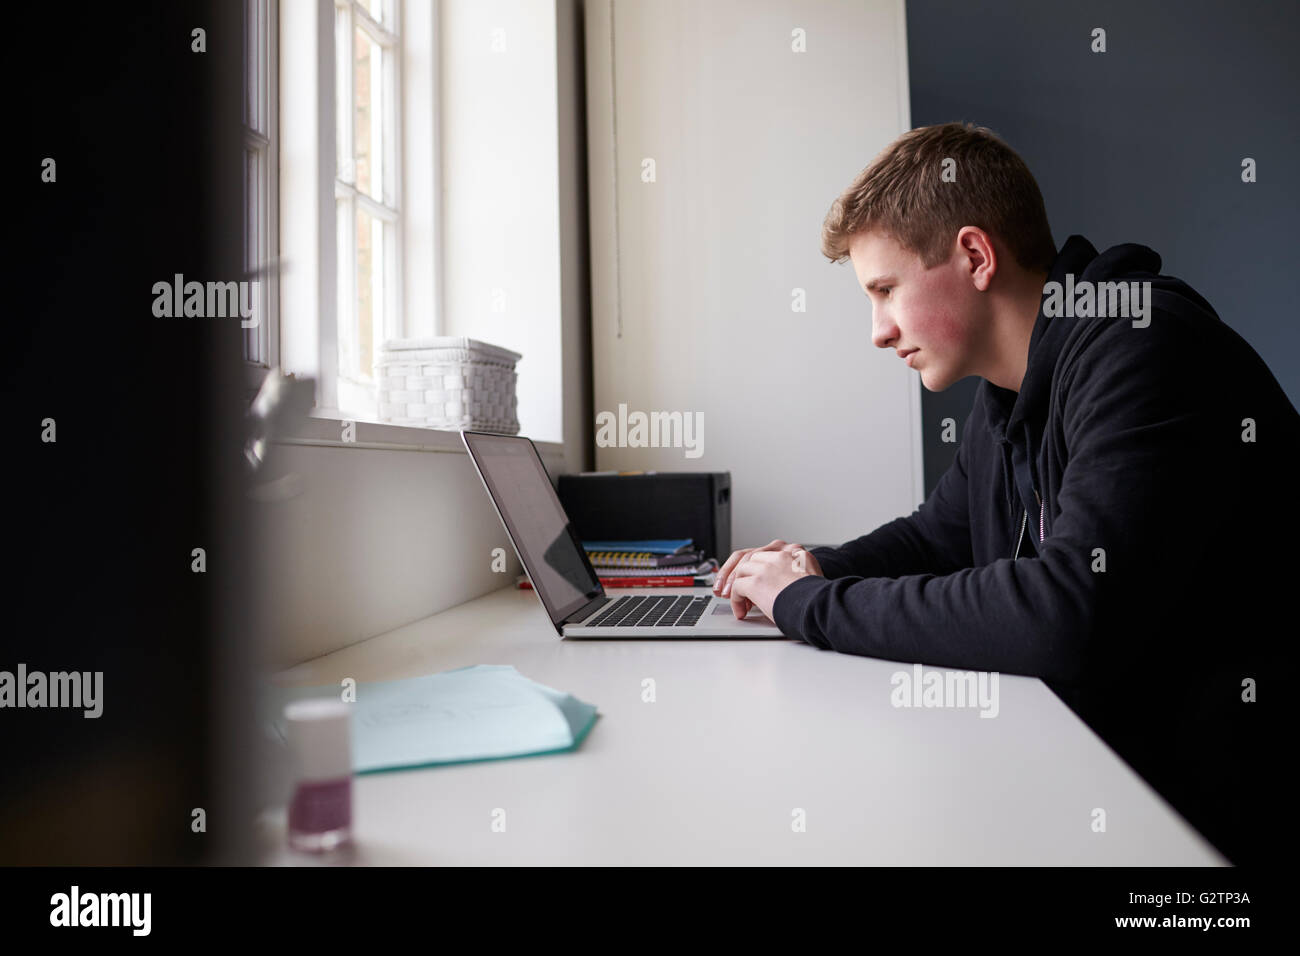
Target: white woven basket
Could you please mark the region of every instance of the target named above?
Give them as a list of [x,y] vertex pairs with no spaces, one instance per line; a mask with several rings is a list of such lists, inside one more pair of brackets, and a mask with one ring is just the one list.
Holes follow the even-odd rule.
[[447,429],[465,429],[514,435],[518,430],[515,363],[523,357],[520,353],[462,336],[390,340],[384,343],[377,366],[379,415],[384,422]]

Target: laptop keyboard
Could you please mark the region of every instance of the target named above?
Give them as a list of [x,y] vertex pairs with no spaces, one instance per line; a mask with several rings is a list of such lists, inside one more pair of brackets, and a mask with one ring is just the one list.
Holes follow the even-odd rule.
[[673,596],[625,596],[617,600],[596,618],[584,626],[670,626],[687,627],[694,626],[710,603],[711,597]]

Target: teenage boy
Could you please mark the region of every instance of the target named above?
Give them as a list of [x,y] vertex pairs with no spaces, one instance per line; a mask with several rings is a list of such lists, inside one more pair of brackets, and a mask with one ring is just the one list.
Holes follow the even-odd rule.
[[1300,444],[1300,417],[1260,356],[1186,283],[1160,274],[1161,258],[1147,247],[1125,243],[1100,253],[1085,239],[1074,235],[1056,249],[1037,182],[1019,156],[990,131],[960,123],[913,129],[889,146],[834,202],[823,226],[822,251],[833,263],[847,258],[872,306],[873,344],[895,351],[936,392],[971,374],[983,378],[952,465],[920,508],[840,547],[805,548],[781,540],[730,555],[714,585],[741,617],[755,604],[788,635],[824,649],[942,667],[996,671],[1040,677],[1234,863],[1260,859],[1285,821],[1267,818],[1272,757],[1260,742],[1268,702],[1285,694],[1268,662],[1296,629],[1286,590],[1298,587],[1295,461]]

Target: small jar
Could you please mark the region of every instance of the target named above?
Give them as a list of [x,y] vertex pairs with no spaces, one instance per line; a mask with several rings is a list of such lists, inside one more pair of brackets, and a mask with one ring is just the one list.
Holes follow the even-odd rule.
[[288,809],[288,840],[292,849],[309,852],[327,852],[351,841],[351,805],[352,771],[350,729],[351,707],[338,699],[307,699],[288,704],[285,709],[287,736],[294,782]]

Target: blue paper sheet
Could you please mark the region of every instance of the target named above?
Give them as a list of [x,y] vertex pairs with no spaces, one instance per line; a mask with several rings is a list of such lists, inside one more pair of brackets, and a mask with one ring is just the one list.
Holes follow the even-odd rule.
[[608,541],[582,541],[582,548],[588,552],[621,552],[667,554],[676,554],[692,545],[694,539],[659,539]]
[[[510,665],[479,665],[403,680],[357,683],[351,730],[354,772],[363,773],[568,751],[577,747],[595,722],[596,707],[525,677]],[[295,700],[314,697],[341,698],[341,684],[311,687],[268,688],[263,697],[263,725],[283,744],[285,737],[284,705]]]

